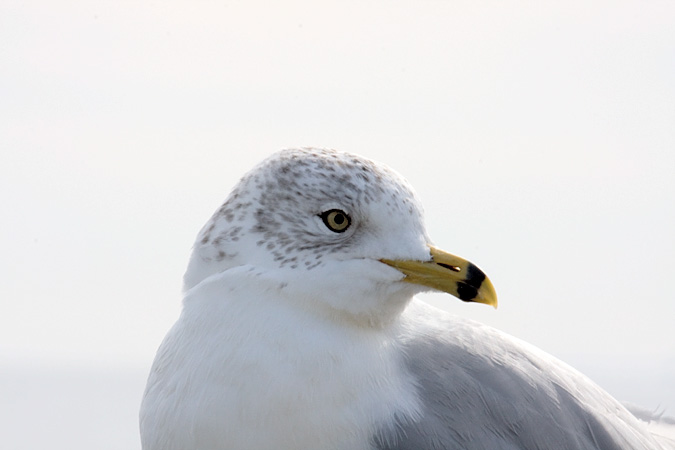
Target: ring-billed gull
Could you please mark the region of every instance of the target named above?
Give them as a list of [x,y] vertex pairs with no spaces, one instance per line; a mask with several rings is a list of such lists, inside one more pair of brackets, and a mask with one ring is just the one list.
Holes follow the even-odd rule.
[[185,294],[182,314],[163,342],[152,367],[141,409],[142,446],[144,450],[295,449],[319,450],[542,449],[666,449],[628,410],[581,374],[539,350],[484,325],[464,320],[413,299],[415,293],[432,289],[448,292],[462,300],[497,305],[493,285],[475,265],[432,246],[424,228],[421,205],[408,183],[393,170],[359,156],[321,149],[301,149],[278,152],[247,173],[198,235],[185,278]]

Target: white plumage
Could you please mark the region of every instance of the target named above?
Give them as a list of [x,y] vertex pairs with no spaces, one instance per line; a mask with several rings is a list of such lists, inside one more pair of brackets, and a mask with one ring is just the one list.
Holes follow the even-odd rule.
[[[305,149],[278,152],[245,176],[199,234],[186,276],[183,313],[160,347],[149,378],[141,410],[141,430],[143,450],[290,449],[363,450],[382,449],[668,449],[668,440],[652,436],[626,409],[581,374],[540,351],[488,327],[454,317],[411,298],[433,285],[469,301],[493,302],[489,279],[467,262],[440,263],[424,229],[421,206],[409,185],[392,170],[357,156],[325,150]],[[418,277],[441,269],[448,283]]]

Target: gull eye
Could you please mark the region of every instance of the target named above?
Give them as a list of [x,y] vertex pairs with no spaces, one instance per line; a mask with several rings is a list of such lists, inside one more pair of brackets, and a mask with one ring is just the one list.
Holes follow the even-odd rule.
[[320,216],[326,226],[332,231],[337,233],[341,233],[345,231],[349,227],[351,223],[351,219],[344,211],[336,209],[332,209],[327,211],[320,214]]

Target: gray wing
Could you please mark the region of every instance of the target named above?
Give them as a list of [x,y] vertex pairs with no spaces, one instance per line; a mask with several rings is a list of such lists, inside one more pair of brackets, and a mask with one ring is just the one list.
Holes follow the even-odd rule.
[[486,326],[445,315],[430,322],[427,314],[440,314],[435,308],[424,313],[424,324],[415,323],[415,333],[404,339],[406,367],[418,383],[418,392],[423,405],[422,417],[417,421],[399,423],[396,435],[383,434],[375,438],[375,447],[381,450],[415,450],[450,449],[479,450],[512,449],[564,450],[599,449],[607,450],[644,449],[662,449],[643,425],[608,394],[580,373],[537,349]]

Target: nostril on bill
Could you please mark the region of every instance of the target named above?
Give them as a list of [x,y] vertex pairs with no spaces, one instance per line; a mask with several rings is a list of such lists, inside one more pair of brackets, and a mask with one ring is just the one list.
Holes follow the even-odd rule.
[[451,270],[455,272],[460,272],[461,270],[461,268],[456,266],[453,266],[448,264],[440,263],[435,263],[438,265],[447,269]]

